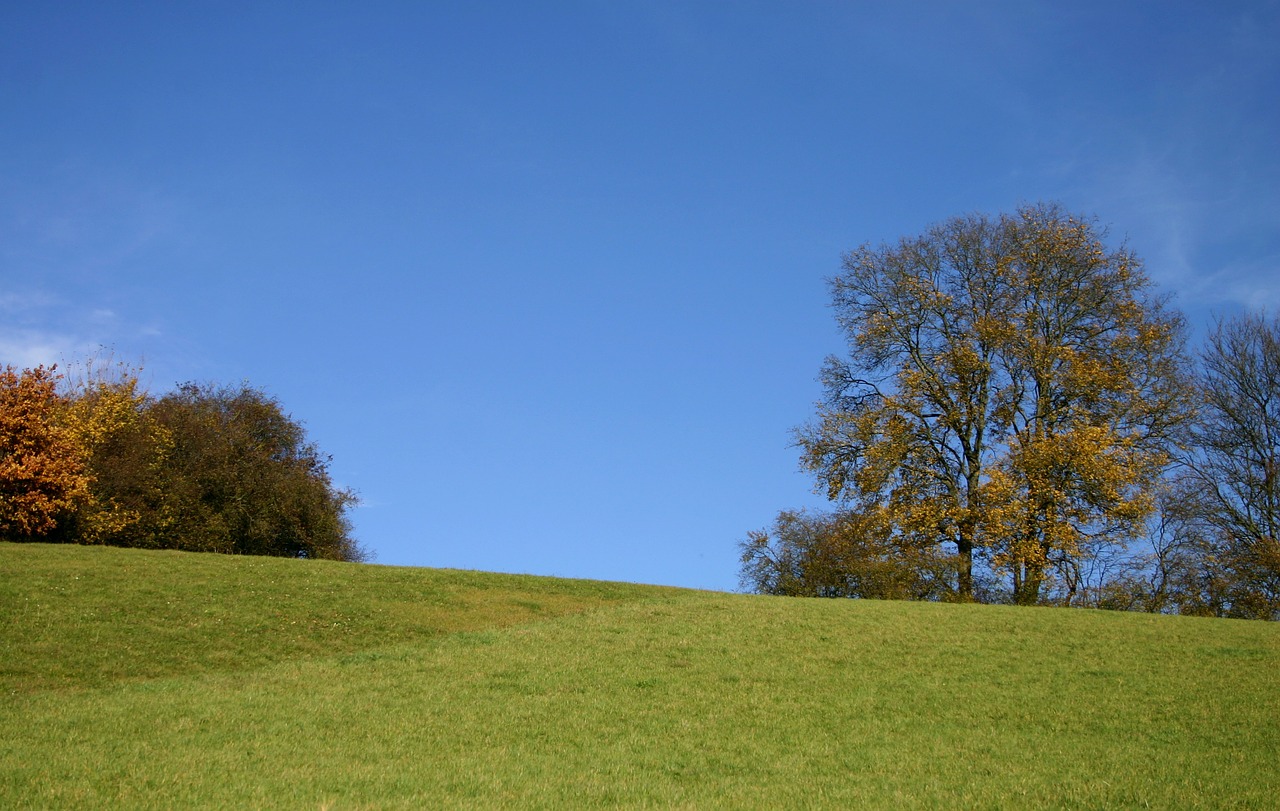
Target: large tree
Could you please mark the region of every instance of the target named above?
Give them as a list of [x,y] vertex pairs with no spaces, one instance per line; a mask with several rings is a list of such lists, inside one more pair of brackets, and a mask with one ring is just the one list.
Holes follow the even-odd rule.
[[1017,602],[1036,602],[1050,580],[1061,586],[1069,603],[1080,563],[1100,548],[1139,536],[1151,508],[1151,489],[1165,467],[1173,431],[1189,414],[1181,318],[1152,293],[1139,259],[1125,249],[1110,250],[1093,220],[1069,215],[1055,205],[1037,205],[997,217],[958,217],[894,245],[864,246],[848,254],[831,286],[837,321],[848,339],[848,356],[829,358],[821,374],[826,393],[814,421],[796,431],[804,465],[832,498],[902,549],[945,549],[955,553],[954,597],[973,599],[975,562],[985,562],[1008,581]]

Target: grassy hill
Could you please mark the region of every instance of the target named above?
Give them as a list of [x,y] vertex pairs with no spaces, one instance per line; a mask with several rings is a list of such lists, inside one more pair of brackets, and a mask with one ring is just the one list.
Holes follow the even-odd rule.
[[1055,609],[784,599],[537,577],[98,548],[0,544],[0,808],[563,808],[567,807],[804,808],[1276,808],[1280,794],[1280,625]]

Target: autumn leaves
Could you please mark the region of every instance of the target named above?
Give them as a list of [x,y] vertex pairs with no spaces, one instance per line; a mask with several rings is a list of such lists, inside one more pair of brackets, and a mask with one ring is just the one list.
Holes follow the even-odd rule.
[[53,367],[0,371],[0,540],[43,541],[354,560],[365,556],[352,537],[346,513],[356,500],[354,494],[332,484],[327,459],[273,398],[252,387],[185,384],[157,399],[140,389],[135,369],[119,364],[94,367],[90,363],[77,381],[64,378]]
[[[1102,583],[1094,564],[1144,538],[1173,461],[1184,457],[1197,399],[1181,314],[1166,307],[1132,252],[1107,248],[1097,224],[1051,205],[1036,205],[1000,217],[959,217],[893,245],[864,246],[848,254],[831,286],[836,317],[848,340],[848,356],[828,358],[822,373],[825,395],[813,420],[795,432],[803,466],[839,508],[831,517],[782,513],[772,533],[754,533],[743,546],[744,584],[769,592],[785,581],[795,593],[806,593],[804,569],[820,559],[826,590],[838,592],[841,574],[895,570],[888,582],[911,584],[905,591],[931,598],[1068,604],[1096,598]],[[863,587],[844,589],[853,596],[906,596]]]

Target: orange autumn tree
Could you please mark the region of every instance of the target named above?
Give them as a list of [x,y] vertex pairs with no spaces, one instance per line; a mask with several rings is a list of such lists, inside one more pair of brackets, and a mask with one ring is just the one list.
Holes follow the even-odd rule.
[[17,370],[7,364],[0,373],[0,538],[7,540],[29,540],[42,538],[55,529],[61,516],[70,512],[77,501],[86,492],[87,482],[80,456],[73,439],[56,418],[63,401],[56,389],[57,376],[55,367]]
[[1151,293],[1139,259],[1127,250],[1108,250],[1094,221],[1068,215],[1055,205],[1037,205],[1001,217],[958,217],[897,245],[865,246],[846,255],[842,273],[831,281],[836,317],[849,342],[848,358],[829,357],[821,378],[827,393],[813,422],[796,431],[803,462],[827,495],[906,555],[938,548],[954,556],[953,599],[975,599],[975,565],[1019,603],[1037,603],[1051,586],[1069,604],[1080,586],[1081,564],[1099,551],[1140,537],[1153,506],[1151,492],[1168,462],[1173,433],[1190,415],[1182,318]]

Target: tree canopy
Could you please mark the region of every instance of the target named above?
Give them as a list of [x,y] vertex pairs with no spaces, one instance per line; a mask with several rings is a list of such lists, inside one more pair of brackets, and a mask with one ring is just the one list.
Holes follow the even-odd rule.
[[32,540],[361,561],[367,555],[353,539],[347,513],[357,500],[355,494],[332,483],[328,459],[275,399],[255,387],[188,383],[157,399],[141,390],[136,369],[123,364],[93,366],[90,362],[83,377],[72,382],[46,369],[7,371],[0,379],[0,532],[5,540]]
[[[835,317],[847,340],[847,355],[829,357],[820,375],[825,392],[815,419],[795,432],[803,467],[814,475],[821,490],[869,536],[879,538],[901,559],[953,560],[943,598],[966,600],[1004,594],[1021,603],[1037,603],[1051,590],[1069,604],[1079,589],[1083,565],[1098,554],[1143,536],[1155,508],[1154,491],[1171,459],[1177,431],[1193,414],[1182,317],[1155,294],[1138,258],[1126,249],[1109,249],[1095,220],[1068,214],[1056,205],[1035,205],[1006,215],[958,217],[895,244],[865,245],[845,256],[841,272],[830,281]],[[744,568],[756,560],[744,544]]]
[[156,421],[171,436],[172,446],[167,462],[169,482],[168,502],[171,518],[166,534],[172,544],[200,550],[300,557],[359,559],[361,554],[352,540],[345,511],[357,501],[353,493],[334,487],[328,472],[329,458],[307,439],[303,427],[283,412],[278,402],[260,391],[246,386],[222,387],[190,383],[159,399],[150,409]]
[[18,540],[43,537],[56,527],[59,517],[69,511],[86,490],[88,481],[73,438],[55,418],[63,402],[56,390],[56,367],[17,370],[7,365],[0,373],[0,537]]

